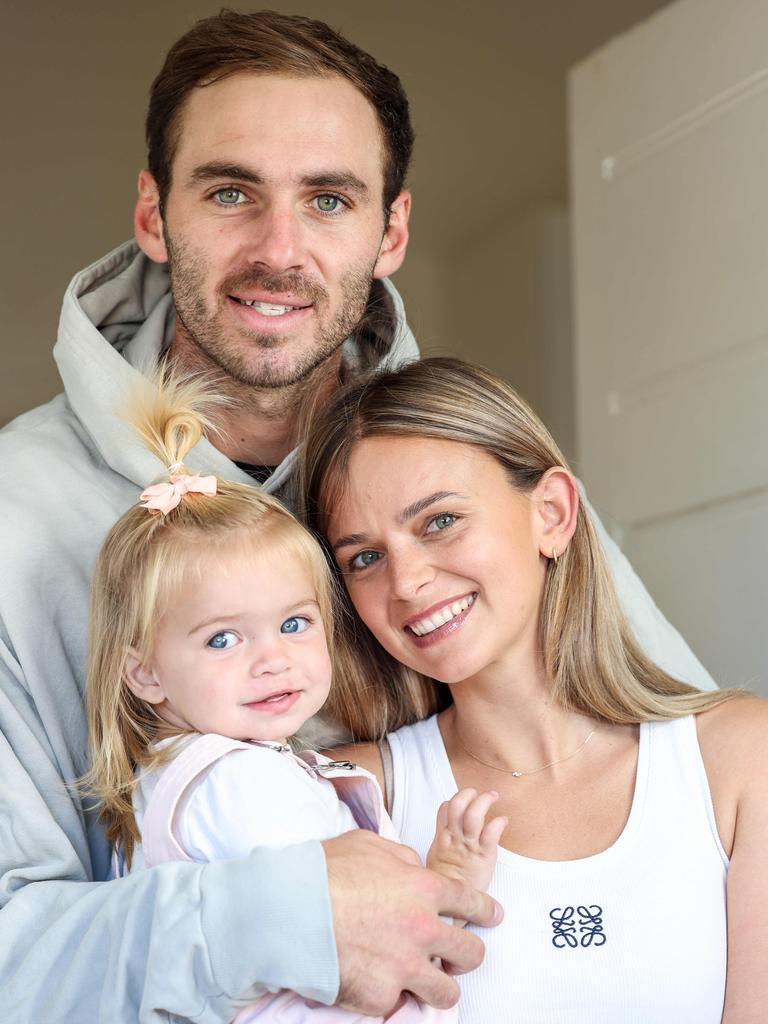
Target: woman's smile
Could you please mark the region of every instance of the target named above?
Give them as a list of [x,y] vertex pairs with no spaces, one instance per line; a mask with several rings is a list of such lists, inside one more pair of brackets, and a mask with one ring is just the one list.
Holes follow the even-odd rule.
[[447,440],[415,437],[370,437],[359,441],[351,452],[346,488],[331,517],[329,535],[351,599],[361,619],[391,656],[417,671],[447,683],[460,682],[504,661],[534,660],[545,562],[541,549],[543,525],[536,501],[512,487],[501,463],[475,446]]
[[466,619],[477,597],[476,591],[459,598],[455,598],[435,605],[426,612],[414,617],[404,625],[405,631],[413,636],[415,642],[421,647],[436,642],[453,633],[461,626]]

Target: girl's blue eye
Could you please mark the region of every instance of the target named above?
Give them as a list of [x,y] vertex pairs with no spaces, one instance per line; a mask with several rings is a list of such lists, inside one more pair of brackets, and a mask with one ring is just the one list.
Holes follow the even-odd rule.
[[432,518],[427,527],[427,532],[438,532],[443,530],[452,525],[457,519],[456,515],[448,513],[442,513]]
[[207,642],[206,646],[215,650],[222,650],[227,649],[234,645],[237,641],[237,637],[232,631],[222,631],[212,636]]
[[242,191],[238,188],[234,187],[225,187],[218,190],[213,194],[218,202],[223,205],[238,205],[244,198]]
[[296,634],[301,633],[308,629],[310,624],[309,620],[302,616],[294,616],[284,621],[280,628],[280,632],[287,634]]
[[367,550],[359,553],[350,561],[349,565],[352,570],[357,570],[366,568],[374,564],[381,556],[377,551]]

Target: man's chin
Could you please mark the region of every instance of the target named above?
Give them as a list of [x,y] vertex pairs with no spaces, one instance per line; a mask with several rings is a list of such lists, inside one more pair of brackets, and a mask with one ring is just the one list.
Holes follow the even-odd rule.
[[340,350],[320,359],[260,359],[229,366],[221,365],[221,369],[236,382],[244,386],[266,390],[273,390],[294,387],[327,374],[334,376],[338,375],[341,358]]

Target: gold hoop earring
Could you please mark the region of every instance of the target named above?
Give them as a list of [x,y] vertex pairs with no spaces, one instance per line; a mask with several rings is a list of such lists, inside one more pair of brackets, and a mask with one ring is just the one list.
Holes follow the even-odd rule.
[[553,547],[552,552],[552,556],[554,563],[555,568],[557,567],[558,561],[558,557],[555,549]]

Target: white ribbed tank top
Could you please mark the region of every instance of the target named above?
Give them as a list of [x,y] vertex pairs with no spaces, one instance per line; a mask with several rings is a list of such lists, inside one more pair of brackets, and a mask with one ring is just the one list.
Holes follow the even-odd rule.
[[[479,969],[461,978],[460,1024],[721,1024],[726,970],[726,924],[725,891],[728,860],[720,842],[693,716],[673,721],[641,724],[635,791],[628,820],[617,842],[601,853],[575,861],[537,861],[500,848],[496,871],[489,890],[505,909],[505,920],[497,929],[475,929],[486,942],[486,958]],[[392,818],[401,838],[424,857],[433,838],[437,807],[457,789],[435,717],[389,735],[393,758],[394,804]]]

